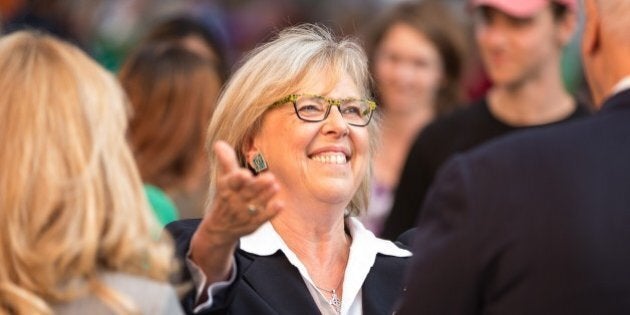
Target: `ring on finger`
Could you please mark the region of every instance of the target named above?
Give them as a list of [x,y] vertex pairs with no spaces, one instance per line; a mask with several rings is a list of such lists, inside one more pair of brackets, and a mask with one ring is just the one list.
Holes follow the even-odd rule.
[[257,211],[258,213],[258,209],[255,205],[251,204],[248,204],[247,207],[247,209],[250,215],[256,215]]

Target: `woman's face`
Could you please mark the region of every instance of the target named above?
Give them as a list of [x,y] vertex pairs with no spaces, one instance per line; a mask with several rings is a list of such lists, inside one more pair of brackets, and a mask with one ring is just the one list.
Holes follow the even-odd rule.
[[[368,128],[351,126],[344,121],[337,107],[332,107],[327,118],[320,122],[305,122],[298,118],[291,102],[268,111],[264,116],[261,130],[254,138],[252,147],[248,150],[247,155],[250,162],[254,153],[261,152],[268,163],[269,171],[273,173],[282,185],[281,194],[283,198],[294,199],[299,205],[313,204],[338,206],[342,208],[346,207],[357,190],[366,173],[369,163],[369,149]],[[326,88],[324,80],[298,89],[295,93],[316,94],[336,99],[349,98],[363,98],[353,80],[347,75],[343,75],[332,90]],[[279,100],[287,95],[278,95]]]
[[443,65],[437,48],[426,36],[407,24],[399,23],[391,26],[384,36],[377,48],[374,58],[374,76],[382,105],[389,111],[405,113],[413,111],[422,105],[433,104],[443,79]]

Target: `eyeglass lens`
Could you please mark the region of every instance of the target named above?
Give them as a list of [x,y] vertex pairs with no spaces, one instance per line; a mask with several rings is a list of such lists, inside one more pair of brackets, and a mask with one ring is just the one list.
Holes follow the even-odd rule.
[[325,98],[316,96],[300,96],[295,102],[296,111],[299,117],[300,118],[307,121],[321,121],[325,119],[329,113],[331,105],[338,106],[342,116],[346,122],[356,125],[364,125],[369,122],[371,113],[369,104],[363,100],[356,100],[352,99],[346,100],[326,100]]

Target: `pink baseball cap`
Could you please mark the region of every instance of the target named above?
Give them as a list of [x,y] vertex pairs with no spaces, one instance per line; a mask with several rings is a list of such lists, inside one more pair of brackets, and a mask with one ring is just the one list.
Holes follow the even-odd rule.
[[566,6],[569,10],[576,11],[577,4],[577,0],[471,0],[470,4],[473,9],[480,6],[489,6],[500,10],[510,15],[517,17],[528,17],[533,15],[540,10],[546,5],[551,2],[555,2]]

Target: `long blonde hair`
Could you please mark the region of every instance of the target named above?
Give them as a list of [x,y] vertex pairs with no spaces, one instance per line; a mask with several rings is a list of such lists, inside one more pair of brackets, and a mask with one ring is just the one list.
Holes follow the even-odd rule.
[[[227,83],[218,103],[208,129],[206,146],[209,151],[217,140],[223,140],[235,148],[241,166],[246,168],[247,164],[244,152],[244,147],[248,140],[253,138],[260,129],[263,116],[268,109],[270,104],[287,95],[293,93],[304,83],[311,82],[315,79],[326,82],[331,89],[340,79],[345,72],[352,78],[363,98],[369,98],[369,75],[366,56],[362,49],[355,41],[348,39],[336,40],[328,30],[316,25],[306,24],[289,28],[279,32],[277,38],[257,48],[248,55],[241,66]],[[371,164],[357,191],[348,206],[350,213],[356,216],[368,206]],[[209,154],[210,162],[210,201],[215,191],[218,164],[213,153]],[[370,137],[370,157],[376,151],[378,126],[375,120],[367,126]],[[325,73],[327,76],[317,76]]]
[[50,314],[52,304],[67,302],[91,293],[119,313],[131,313],[135,308],[127,298],[107,287],[99,279],[99,273],[106,271],[123,272],[165,281],[172,269],[172,247],[170,241],[158,239],[159,230],[146,202],[138,172],[126,141],[127,107],[124,95],[115,78],[75,47],[49,36],[30,31],[22,31],[0,38],[0,149],[0,258],[0,314]]

